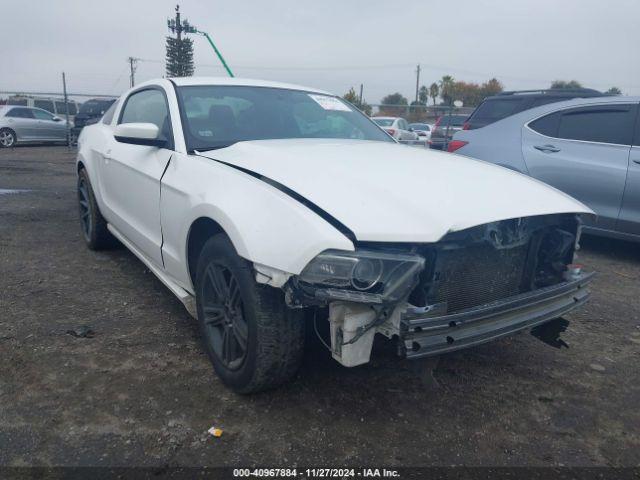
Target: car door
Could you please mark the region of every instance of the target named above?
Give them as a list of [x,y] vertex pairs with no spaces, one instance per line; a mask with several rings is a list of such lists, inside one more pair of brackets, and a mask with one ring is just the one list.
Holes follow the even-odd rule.
[[161,249],[162,239],[160,220],[160,181],[173,153],[173,136],[168,105],[165,91],[160,87],[145,87],[131,93],[126,99],[120,112],[117,124],[130,123],[152,123],[158,126],[161,136],[167,140],[167,147],[163,148],[119,142],[112,136],[101,155],[100,166],[100,184],[103,201],[110,223],[152,261],[158,265],[162,265]]
[[14,130],[19,141],[33,141],[39,139],[39,133],[37,120],[34,117],[31,109],[27,107],[13,107],[5,115],[9,127]]
[[401,118],[400,118],[398,119],[397,120],[397,128],[398,132],[397,137],[398,140],[404,142],[407,140],[407,126],[405,120]]
[[612,103],[575,107],[551,113],[530,122],[524,126],[522,136],[522,152],[530,175],[565,192],[586,204],[599,216],[595,219],[585,219],[585,223],[593,227],[611,230],[615,229],[621,205],[627,175],[629,154],[637,105]]
[[64,141],[66,138],[66,123],[59,118],[48,112],[37,108],[32,108],[31,111],[38,124],[39,139],[44,140]]
[[640,112],[639,110],[636,120],[634,140],[629,155],[629,166],[620,215],[618,220],[617,229],[622,232],[636,235],[640,235]]

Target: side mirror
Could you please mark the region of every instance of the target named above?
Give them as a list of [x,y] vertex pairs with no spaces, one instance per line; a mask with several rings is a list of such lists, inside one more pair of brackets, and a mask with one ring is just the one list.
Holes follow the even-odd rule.
[[114,133],[116,141],[123,143],[138,145],[159,147],[160,148],[166,146],[167,141],[164,139],[158,138],[159,133],[159,129],[155,124],[149,123],[124,123],[116,126]]
[[63,120],[59,117],[55,116],[53,116],[52,121],[56,122],[60,122]]

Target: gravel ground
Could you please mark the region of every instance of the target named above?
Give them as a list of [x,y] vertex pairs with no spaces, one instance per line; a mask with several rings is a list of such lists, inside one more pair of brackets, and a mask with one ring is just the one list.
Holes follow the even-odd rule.
[[[346,465],[619,466],[640,466],[640,286],[640,248],[633,244],[586,237],[580,261],[600,273],[594,283],[592,300],[585,308],[566,317],[571,323],[563,338],[571,348],[556,350],[526,333],[426,362],[409,363],[395,357],[389,344],[378,345],[372,364],[348,370],[333,362],[315,339],[309,338],[302,370],[292,383],[275,391],[247,397],[230,393],[216,378],[200,345],[195,322],[154,276],[124,248],[97,253],[85,249],[77,220],[74,155],[64,147],[31,147],[0,151],[0,189],[25,189],[20,193],[0,193],[0,465],[216,466],[223,465]],[[91,338],[77,338],[66,332],[87,324],[96,334]],[[225,430],[219,439],[205,433],[213,425]]]

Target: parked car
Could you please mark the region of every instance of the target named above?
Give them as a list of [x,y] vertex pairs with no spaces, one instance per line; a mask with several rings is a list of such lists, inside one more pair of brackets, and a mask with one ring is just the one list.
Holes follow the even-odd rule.
[[418,134],[412,130],[408,123],[404,118],[396,117],[372,117],[371,119],[396,140],[403,143],[411,143],[418,140]]
[[82,104],[78,113],[75,118],[73,131],[77,138],[84,127],[91,124],[98,122],[103,115],[111,106],[115,101],[115,99],[96,98],[88,100]]
[[465,348],[550,321],[587,301],[590,275],[572,263],[580,232],[580,215],[593,213],[576,200],[528,177],[480,161],[399,145],[362,113],[333,94],[299,86],[254,80],[183,77],[150,81],[128,90],[99,123],[85,127],[80,136],[77,161],[80,222],[87,246],[95,250],[109,246],[115,237],[132,251],[185,305],[198,322],[207,354],[223,383],[242,394],[272,387],[290,379],[301,361],[306,321],[329,321],[331,356],[346,367],[368,362],[376,332],[398,342],[399,354],[414,358]]
[[561,190],[585,203],[597,213],[597,218],[587,220],[585,232],[640,241],[640,120],[638,116],[639,97],[606,96],[555,103],[522,112],[476,130],[457,132],[449,146],[450,151],[495,163],[529,175]]
[[427,146],[429,141],[431,137],[431,133],[433,125],[425,123],[412,123],[408,125],[418,136],[418,141],[424,141]]
[[466,121],[463,126],[463,130],[471,130],[485,126],[507,117],[528,109],[552,103],[578,98],[587,98],[604,96],[605,94],[593,89],[579,88],[577,89],[560,89],[538,90],[514,91],[503,92],[497,95],[486,98],[473,112]]
[[448,143],[452,138],[454,133],[461,130],[467,118],[467,115],[453,114],[448,114],[438,118],[431,133],[431,137],[428,143],[431,149],[446,150]]
[[[35,96],[16,95],[8,98],[6,103],[7,105],[33,107],[42,109],[50,113],[66,120],[66,110],[65,103],[63,98]],[[69,122],[73,123],[75,116],[78,112],[79,104],[73,100],[67,99]]]
[[36,108],[13,106],[0,106],[0,147],[5,148],[12,147],[19,143],[40,142],[66,142],[67,136],[67,125],[64,120],[44,110]]

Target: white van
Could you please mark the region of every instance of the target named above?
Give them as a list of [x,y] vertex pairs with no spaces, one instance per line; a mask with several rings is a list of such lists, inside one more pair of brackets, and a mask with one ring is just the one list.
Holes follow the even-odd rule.
[[[8,98],[6,104],[9,105],[33,107],[45,110],[63,119],[65,119],[66,112],[64,99],[60,98],[35,96],[16,95]],[[69,114],[69,121],[72,122],[79,109],[79,103],[69,99],[67,103],[69,107],[68,116]]]

